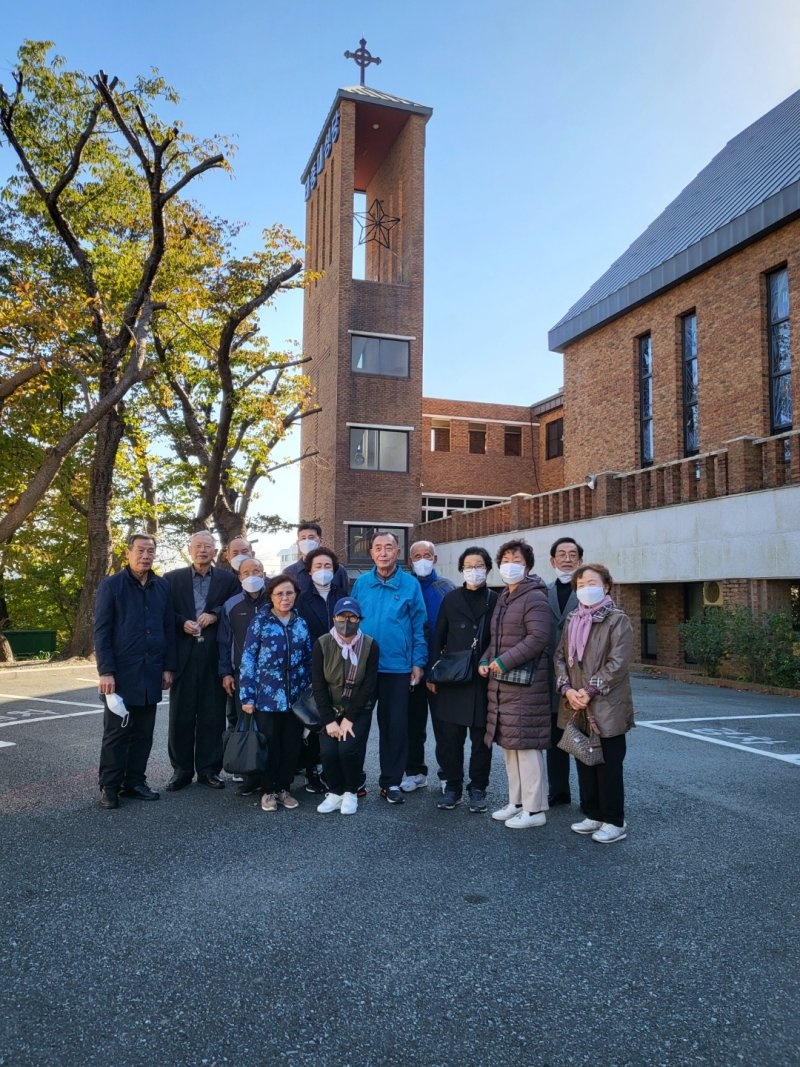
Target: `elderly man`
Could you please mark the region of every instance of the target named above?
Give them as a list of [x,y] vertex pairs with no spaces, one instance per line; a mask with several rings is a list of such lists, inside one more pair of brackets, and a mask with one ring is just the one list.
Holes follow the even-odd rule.
[[[217,637],[219,653],[219,673],[227,698],[229,723],[235,725],[241,712],[241,704],[239,698],[239,673],[242,653],[248,628],[256,614],[262,607],[269,606],[270,601],[265,592],[265,574],[263,565],[258,559],[244,558],[239,567],[239,580],[243,590],[229,598],[224,604],[220,617]],[[259,791],[258,776],[254,775],[242,782],[235,791],[237,796],[249,796]]]
[[233,570],[238,573],[242,562],[247,559],[251,559],[255,558],[255,553],[249,541],[243,537],[235,537],[228,544],[224,553],[225,558]]
[[[411,687],[408,700],[408,752],[405,775],[400,786],[405,793],[427,786],[427,766],[425,761],[426,730],[429,706],[433,717],[437,695],[428,691],[423,681]],[[414,574],[419,582],[427,613],[426,636],[430,650],[442,601],[447,594],[455,588],[451,581],[438,575],[435,569],[437,558],[434,544],[429,541],[418,541],[410,546],[409,557]],[[426,667],[430,665],[430,657]]]
[[[284,568],[284,573],[294,578],[300,587],[300,595],[306,594],[313,589],[313,584],[305,564],[305,560],[309,553],[320,547],[323,543],[321,526],[314,522],[303,522],[298,527],[297,547],[300,555],[300,559]],[[330,587],[331,602],[334,603],[340,598],[348,595],[350,585],[348,573],[344,566],[340,565],[335,571]]]
[[381,796],[392,805],[405,802],[400,786],[407,763],[408,743],[408,697],[410,685],[417,686],[423,681],[428,649],[425,636],[426,608],[419,581],[399,567],[400,546],[394,533],[378,529],[371,536],[370,554],[374,564],[372,569],[358,578],[353,586],[353,596],[360,604],[364,616],[361,626],[362,631],[375,639],[379,646],[378,708],[380,775]]
[[175,792],[190,784],[196,770],[199,783],[215,789],[225,788],[219,776],[222,764],[222,736],[225,724],[226,693],[219,683],[218,666],[217,625],[224,603],[240,589],[234,572],[213,566],[217,544],[209,531],[192,534],[188,548],[191,565],[168,572],[166,578],[171,588],[177,638],[177,673],[170,697],[168,749],[173,771],[167,790]]
[[146,784],[146,768],[152,744],[157,705],[163,690],[171,687],[175,665],[174,621],[168,582],[151,573],[157,544],[151,535],[136,533],[129,540],[126,554],[127,564],[119,573],[102,580],[96,596],[94,632],[99,686],[105,705],[99,776],[101,808],[118,809],[120,795],[146,801],[158,800],[160,795]]
[[572,537],[564,536],[554,541],[550,551],[550,564],[556,574],[556,580],[547,587],[549,604],[551,612],[551,631],[548,649],[550,664],[549,676],[551,700],[551,746],[546,753],[550,807],[571,804],[569,754],[556,747],[564,732],[557,727],[557,719],[560,697],[555,688],[555,675],[552,667],[555,649],[559,646],[567,617],[578,605],[576,594],[572,586],[572,575],[583,561],[583,549]]

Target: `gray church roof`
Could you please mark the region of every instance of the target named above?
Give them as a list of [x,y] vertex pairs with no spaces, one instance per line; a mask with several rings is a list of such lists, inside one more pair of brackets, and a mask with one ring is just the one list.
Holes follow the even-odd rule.
[[553,327],[548,334],[549,349],[562,352],[571,342],[781,225],[800,212],[800,94],[799,90],[732,139]]

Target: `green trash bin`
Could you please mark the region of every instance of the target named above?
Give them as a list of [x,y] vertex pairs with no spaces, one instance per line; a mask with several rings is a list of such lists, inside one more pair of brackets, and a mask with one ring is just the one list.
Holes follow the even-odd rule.
[[53,654],[56,650],[56,631],[28,629],[29,630],[3,630],[3,635],[8,641],[16,659],[35,658],[43,654]]

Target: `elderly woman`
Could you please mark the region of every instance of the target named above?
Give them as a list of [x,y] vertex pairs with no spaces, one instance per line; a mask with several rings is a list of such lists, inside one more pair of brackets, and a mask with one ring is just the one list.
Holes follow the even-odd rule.
[[569,615],[555,658],[556,686],[562,697],[558,719],[559,728],[564,729],[574,715],[586,733],[587,721],[595,725],[600,736],[604,763],[589,767],[577,761],[581,808],[586,818],[570,826],[575,833],[591,835],[593,841],[612,844],[628,836],[624,813],[623,763],[626,751],[626,733],[635,725],[629,675],[633,644],[630,620],[616,605],[610,595],[613,579],[605,565],[592,563],[578,567],[571,578],[580,606]]
[[546,654],[550,632],[550,613],[546,585],[538,575],[528,575],[535,563],[532,547],[524,539],[514,539],[502,544],[496,557],[501,577],[506,587],[499,597],[492,617],[489,643],[481,658],[479,673],[488,679],[488,712],[485,742],[490,746],[495,740],[502,748],[509,784],[509,802],[491,816],[511,829],[541,826],[546,823],[547,783],[543,754],[550,744],[549,660]]
[[307,624],[294,609],[299,587],[294,578],[282,574],[270,579],[266,586],[267,605],[257,613],[247,632],[240,665],[240,699],[243,712],[255,715],[258,727],[267,737],[268,756],[261,801],[262,811],[275,812],[279,804],[288,810],[298,808],[298,802],[289,792],[301,745],[303,726],[292,710],[292,704],[310,684],[312,646]]
[[427,688],[438,696],[432,708],[437,757],[442,790],[436,806],[442,810],[452,810],[462,801],[465,743],[468,734],[470,739],[469,782],[468,789],[470,813],[484,813],[487,809],[486,795],[491,763],[491,749],[484,742],[487,714],[487,680],[478,674],[478,660],[488,642],[489,624],[498,595],[487,587],[487,576],[492,568],[492,560],[485,548],[473,546],[462,551],[458,561],[458,570],[463,578],[463,585],[447,594],[441,604],[431,649],[431,663],[435,663],[442,655],[469,651],[474,646],[472,677],[465,683],[427,683]]
[[337,811],[346,816],[357,812],[357,794],[363,778],[363,767],[372,714],[377,695],[379,652],[377,642],[360,630],[360,623],[363,615],[359,602],[350,596],[338,599],[333,610],[333,625],[329,632],[320,637],[314,646],[312,674],[314,695],[323,727],[320,737],[324,779],[330,791],[316,809],[323,814]]

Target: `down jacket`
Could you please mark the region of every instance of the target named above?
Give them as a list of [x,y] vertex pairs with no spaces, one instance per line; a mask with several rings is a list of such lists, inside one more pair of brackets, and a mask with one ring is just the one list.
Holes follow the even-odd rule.
[[[582,659],[571,666],[567,662],[570,615],[564,628],[561,642],[556,651],[554,664],[557,690],[562,693],[565,686],[578,690],[590,684],[597,692],[590,702],[589,709],[595,720],[601,737],[613,737],[626,733],[635,724],[629,674],[633,645],[632,629],[627,615],[615,607],[602,607],[595,613]],[[574,713],[562,695],[558,715],[558,727],[563,729]]]
[[548,643],[550,638],[551,613],[547,597],[546,585],[538,575],[527,576],[513,590],[505,589],[499,596],[491,622],[489,645],[480,659],[483,664],[499,657],[506,671],[532,660],[537,663],[531,686],[521,686],[499,681],[490,673],[488,685],[488,712],[485,742],[489,747],[495,741],[507,749],[546,749],[550,747],[551,726]]

